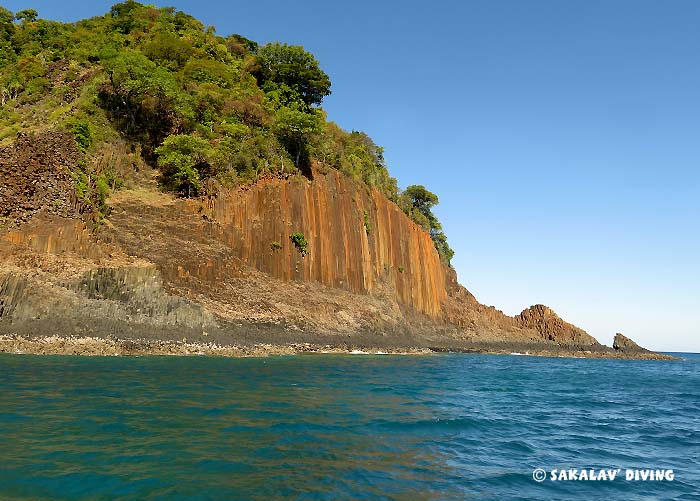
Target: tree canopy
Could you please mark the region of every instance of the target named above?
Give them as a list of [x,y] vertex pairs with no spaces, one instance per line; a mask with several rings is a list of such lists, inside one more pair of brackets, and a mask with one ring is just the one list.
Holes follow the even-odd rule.
[[304,47],[277,43],[271,43],[259,48],[257,55],[257,62],[259,66],[255,73],[261,86],[271,91],[277,86],[285,86],[297,93],[301,100],[307,105],[320,105],[324,96],[330,95],[331,81],[327,74],[321,70],[319,64],[311,53],[305,51]]
[[429,232],[441,258],[445,262],[449,264],[455,252],[448,245],[446,236],[442,230],[442,225],[432,211],[432,208],[439,203],[438,196],[431,192],[421,185],[410,185],[401,195],[399,201],[399,205],[406,214]]
[[37,10],[33,9],[25,9],[17,12],[14,16],[16,20],[24,22],[32,22],[37,20],[38,14]]

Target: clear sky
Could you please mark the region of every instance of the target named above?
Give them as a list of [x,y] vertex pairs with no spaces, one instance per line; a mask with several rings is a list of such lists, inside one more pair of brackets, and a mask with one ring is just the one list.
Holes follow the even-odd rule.
[[[330,118],[346,129],[364,130],[385,148],[389,168],[402,187],[421,183],[440,196],[437,212],[456,254],[453,262],[461,281],[481,301],[514,315],[533,303],[546,303],[561,315],[609,345],[615,332],[622,332],[650,349],[700,352],[700,16],[700,2],[693,0],[656,1],[638,0],[511,0],[414,2],[410,0],[334,2],[171,0],[157,6],[173,5],[216,27],[219,34],[239,33],[258,42],[279,41],[302,45],[315,54],[333,82],[333,94],[323,102]],[[68,21],[105,13],[114,1],[0,1],[9,10],[35,7],[42,17]]]

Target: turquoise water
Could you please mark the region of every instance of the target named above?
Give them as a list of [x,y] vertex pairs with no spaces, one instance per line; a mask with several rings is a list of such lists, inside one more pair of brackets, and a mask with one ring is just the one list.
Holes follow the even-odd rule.
[[[470,355],[403,356],[307,356],[243,359],[154,357],[133,358],[97,358],[0,355],[0,498],[110,498],[271,499],[285,497],[308,499],[365,498],[404,499],[697,499],[700,494],[700,356],[690,354],[685,362],[651,362]],[[632,468],[674,469],[673,481],[533,481],[533,469],[540,467],[548,471],[557,468]]]

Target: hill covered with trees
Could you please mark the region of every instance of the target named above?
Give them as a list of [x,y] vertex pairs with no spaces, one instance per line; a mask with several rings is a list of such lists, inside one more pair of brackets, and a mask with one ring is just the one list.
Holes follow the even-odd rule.
[[0,7],[0,145],[11,143],[19,132],[50,130],[69,131],[84,156],[73,176],[77,196],[101,217],[108,213],[107,196],[135,175],[141,162],[158,169],[160,187],[184,197],[201,197],[255,181],[266,175],[307,176],[336,169],[385,195],[430,234],[443,262],[449,264],[453,252],[432,209],[438,202],[437,196],[421,186],[410,186],[403,192],[388,171],[381,148],[364,132],[347,132],[328,119],[320,104],[331,92],[331,81],[314,56],[299,46],[276,43],[261,46],[240,35],[219,36],[213,28],[174,8],[155,8],[132,1],[115,4],[106,15],[67,24],[43,19],[31,8],[14,13]]

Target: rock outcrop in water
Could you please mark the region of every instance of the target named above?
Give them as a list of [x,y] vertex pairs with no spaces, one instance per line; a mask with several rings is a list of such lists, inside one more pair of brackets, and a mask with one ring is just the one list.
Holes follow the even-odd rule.
[[596,345],[597,341],[591,336],[581,329],[561,319],[553,310],[542,304],[538,304],[528,308],[515,317],[515,321],[526,328],[531,328],[540,333],[543,339],[582,347],[587,346]]
[[[204,199],[179,199],[159,191],[153,183],[143,182],[112,197],[110,215],[101,225],[93,225],[70,194],[67,173],[76,157],[73,145],[52,133],[27,140],[21,137],[0,161],[3,176],[1,210],[5,219],[0,242],[0,334],[49,334],[143,338],[229,344],[261,342],[280,344],[307,342],[322,344],[385,347],[429,347],[441,350],[475,350],[589,352],[599,355],[639,354],[625,338],[617,342],[616,351],[606,348],[582,330],[562,320],[548,307],[536,304],[514,318],[481,304],[458,282],[454,270],[442,264],[428,233],[378,192],[336,171],[313,173],[313,181],[301,176],[263,178],[254,184]],[[309,253],[303,256],[290,240],[291,233],[304,233]]]
[[647,352],[649,351],[639,345],[629,338],[620,333],[616,333],[613,344],[613,349],[625,353],[636,353]]

